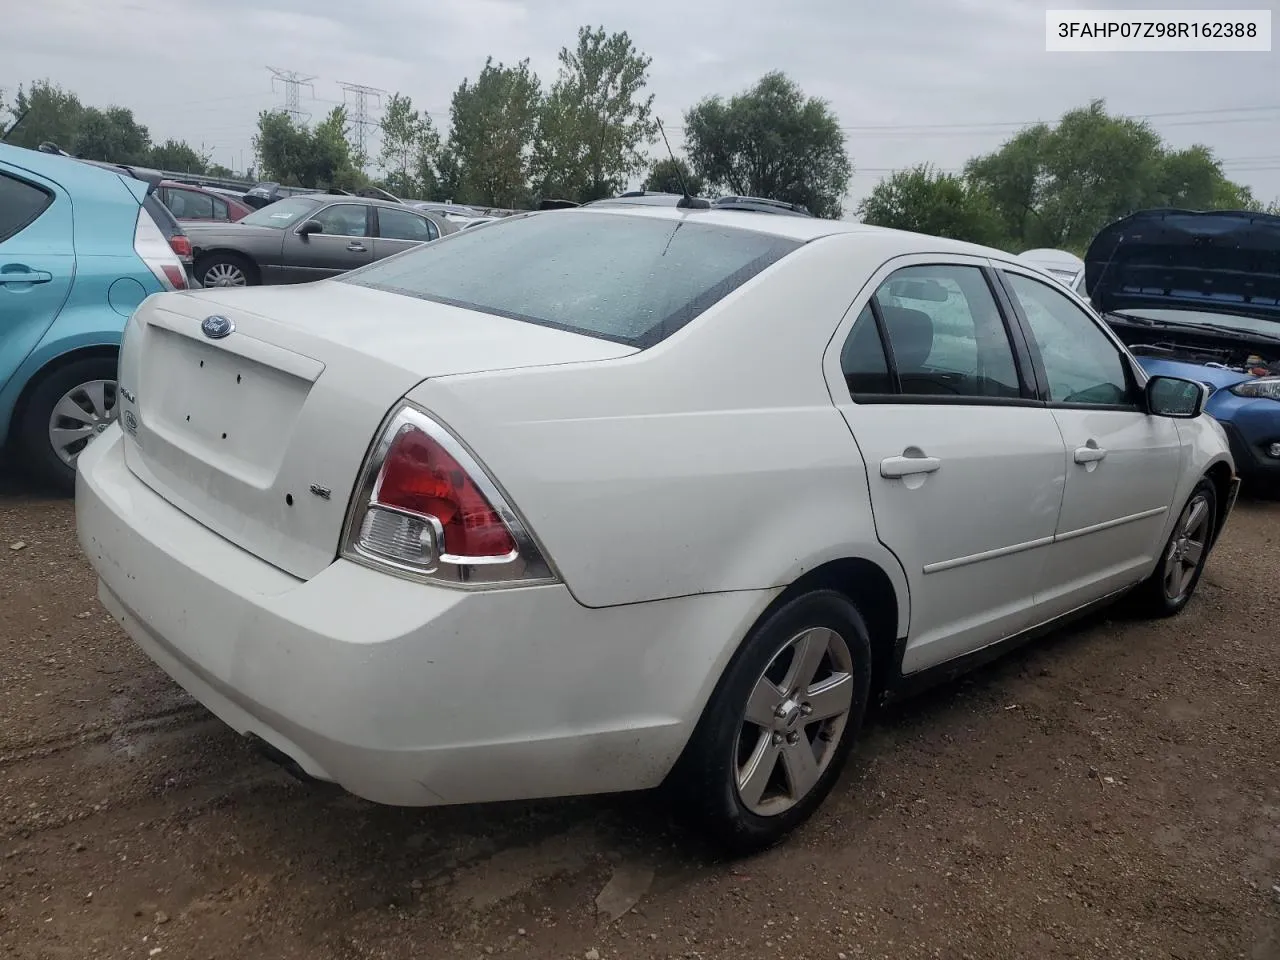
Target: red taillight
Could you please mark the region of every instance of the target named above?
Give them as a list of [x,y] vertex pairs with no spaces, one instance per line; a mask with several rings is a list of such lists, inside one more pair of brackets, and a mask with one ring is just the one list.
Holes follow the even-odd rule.
[[175,289],[185,289],[187,286],[187,278],[184,269],[179,266],[175,266],[171,264],[162,264],[161,268],[164,274]]
[[341,553],[344,557],[382,571],[439,584],[470,587],[551,584],[559,580],[518,513],[481,464],[451,432],[419,407],[406,403],[390,415],[363,466],[344,531]]
[[184,235],[177,235],[169,238],[170,247],[179,258],[185,261],[191,259],[193,255],[193,249],[188,237]]
[[467,472],[441,444],[416,427],[406,424],[394,439],[385,457],[373,498],[374,504],[437,519],[442,531],[441,553],[467,559],[509,556],[517,547],[504,521]]

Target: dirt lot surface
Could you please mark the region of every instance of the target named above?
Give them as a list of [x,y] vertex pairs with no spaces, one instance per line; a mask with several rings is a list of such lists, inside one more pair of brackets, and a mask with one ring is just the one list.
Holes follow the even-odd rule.
[[95,602],[95,581],[76,549],[72,506],[6,482],[0,493],[0,953],[35,960],[106,958],[321,960],[368,958],[847,958],[1280,958],[1280,604],[1280,504],[1241,503],[1190,609],[1170,623],[1095,620],[887,713],[866,735],[841,784],[814,821],[778,850],[735,864],[717,862],[671,825],[648,796],[422,811],[378,808],[329,787],[302,785],[255,755],[138,653]]

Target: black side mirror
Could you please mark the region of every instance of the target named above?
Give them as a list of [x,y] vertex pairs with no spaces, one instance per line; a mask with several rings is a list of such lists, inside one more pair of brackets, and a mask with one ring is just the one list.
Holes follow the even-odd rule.
[[323,225],[318,221],[313,219],[305,222],[298,228],[298,235],[305,237],[310,235],[323,233]]
[[1207,390],[1203,384],[1190,380],[1166,376],[1153,376],[1146,382],[1145,393],[1147,412],[1153,415],[1181,419],[1194,419],[1202,414],[1207,396]]

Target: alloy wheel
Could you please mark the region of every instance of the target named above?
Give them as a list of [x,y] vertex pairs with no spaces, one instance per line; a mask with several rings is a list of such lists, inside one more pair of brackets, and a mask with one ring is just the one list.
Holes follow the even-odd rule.
[[743,716],[735,754],[736,788],[744,806],[758,816],[776,816],[792,808],[810,793],[835,756],[851,710],[854,692],[853,659],[847,641],[835,630],[817,626],[799,633],[777,651],[752,689]]
[[89,441],[106,430],[117,417],[116,380],[94,380],[79,384],[66,392],[54,406],[49,419],[48,434],[50,445],[60,460],[73,467],[77,458]]
[[1166,597],[1174,603],[1181,601],[1191,588],[1197,571],[1204,559],[1211,529],[1211,508],[1207,497],[1201,494],[1192,498],[1181,515],[1166,552],[1163,570],[1163,584]]

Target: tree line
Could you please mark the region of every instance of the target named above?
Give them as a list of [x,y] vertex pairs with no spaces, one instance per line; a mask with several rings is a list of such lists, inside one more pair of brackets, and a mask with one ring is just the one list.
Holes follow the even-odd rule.
[[[608,33],[601,27],[581,27],[575,47],[560,50],[557,78],[546,88],[524,59],[511,66],[488,58],[477,77],[464,79],[451,98],[447,136],[406,94],[392,94],[381,119],[380,184],[397,196],[514,208],[551,198],[585,202],[618,194],[639,177],[646,189],[680,191],[682,182],[694,193],[710,190],[770,197],[804,205],[818,216],[839,217],[852,169],[839,123],[827,101],[807,96],[782,72],[767,72],[754,87],[730,98],[708,96],[684,114],[685,160],[650,162],[647,149],[657,143],[659,131],[647,85],[651,58],[639,51],[626,32]],[[347,187],[362,180],[365,161],[344,146],[350,141],[346,110],[339,105],[313,131],[280,112],[262,112],[254,144],[264,172],[298,183]]]
[[[838,121],[828,102],[806,94],[780,71],[767,73],[751,88],[731,97],[707,96],[684,114],[685,160],[650,163],[649,150],[660,138],[651,95],[647,90],[651,58],[638,49],[627,33],[580,27],[575,45],[561,48],[557,76],[545,85],[524,59],[512,65],[487,59],[477,76],[464,79],[450,98],[448,130],[443,132],[406,94],[392,94],[381,118],[381,145],[376,157],[359,156],[347,108],[337,105],[319,122],[307,124],[278,109],[260,112],[253,140],[257,177],[296,186],[351,189],[371,182],[405,198],[443,200],[493,207],[524,208],[546,197],[583,202],[617,194],[639,178],[648,189],[679,190],[682,176],[692,190],[757,195],[802,204],[818,216],[839,217],[852,169]],[[172,140],[155,144],[129,108],[84,106],[76,95],[44,79],[19,89],[8,113],[26,116],[9,141],[32,149],[47,141],[81,157],[226,176],[231,173],[188,144]],[[6,105],[0,94],[0,122]]]
[[[550,198],[584,202],[616,194],[638,180],[647,190],[761,196],[803,205],[817,216],[840,217],[853,167],[839,121],[827,101],[806,95],[787,75],[772,70],[739,94],[706,96],[683,114],[684,157],[650,160],[650,152],[665,154],[647,83],[651,58],[636,48],[628,33],[583,26],[574,46],[560,49],[557,76],[546,86],[524,59],[511,66],[488,58],[476,77],[464,79],[453,93],[445,132],[405,94],[394,93],[384,107],[377,156],[360,156],[345,106],[335,106],[323,119],[309,125],[278,109],[260,112],[253,141],[257,167],[246,174],[295,186],[352,189],[372,182],[405,199],[449,200],[489,207],[524,208]],[[864,222],[976,242],[1011,250],[1054,246],[1081,252],[1100,227],[1138,209],[1166,206],[1201,209],[1269,210],[1246,187],[1228,180],[1212,150],[1202,145],[1172,149],[1148,123],[1110,114],[1101,100],[1065,113],[1057,123],[1027,126],[991,153],[972,158],[956,173],[923,164],[884,177],[855,211]],[[26,114],[8,140],[30,148],[49,141],[81,157],[230,177],[232,172],[182,140],[155,142],[127,107],[87,107],[72,93],[43,79],[19,88],[11,105],[0,90],[0,124]]]
[[1228,180],[1211,149],[1200,144],[1179,150],[1171,148],[1148,123],[1108,114],[1103,101],[1099,100],[1064,114],[1056,125],[1038,124],[1021,130],[994,152],[969,159],[959,174],[941,172],[926,163],[885,177],[858,206],[858,218],[868,223],[964,240],[1013,251],[1047,247],[1069,250],[1082,255],[1100,228],[1137,210],[1166,207],[1201,210],[1225,209],[1280,213],[1280,203],[1262,204],[1247,187]]
[[131,109],[113,105],[104,109],[84,105],[77,95],[45,79],[18,88],[12,104],[6,101],[4,91],[0,89],[0,132],[21,119],[5,142],[34,149],[46,142],[80,157],[182,172],[233,177],[231,169],[210,162],[210,157],[183,141],[170,138],[155,144],[147,127],[137,122]]

